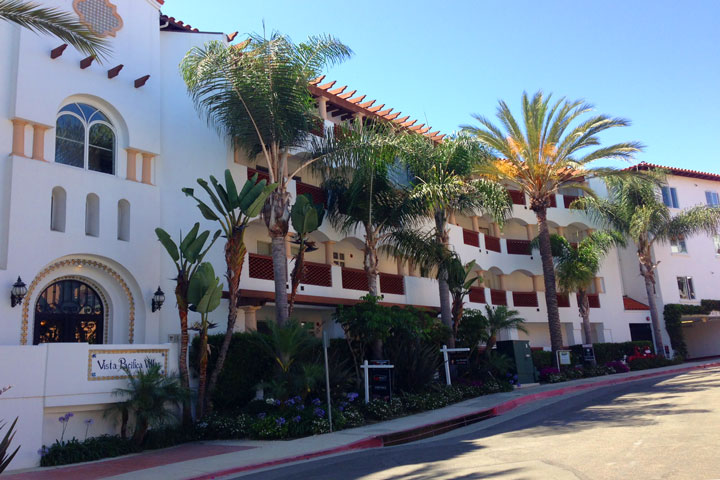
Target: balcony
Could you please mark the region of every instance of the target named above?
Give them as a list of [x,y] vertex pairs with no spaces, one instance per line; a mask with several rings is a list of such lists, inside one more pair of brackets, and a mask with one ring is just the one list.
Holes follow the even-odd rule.
[[491,296],[491,301],[492,305],[497,305],[495,306],[502,305],[507,306],[507,296],[505,290],[500,290],[492,289],[490,290]]
[[248,179],[251,179],[256,173],[258,176],[258,180],[262,180],[264,179],[268,183],[270,182],[270,178],[268,173],[249,167],[247,167],[247,171]]
[[401,275],[382,273],[380,273],[380,292],[390,294],[405,295],[404,281],[404,277]]
[[530,241],[526,240],[510,239],[506,239],[507,251],[508,254],[523,255],[531,255]]
[[500,239],[500,238],[488,235],[485,235],[485,246],[487,250],[497,252],[501,252]]
[[326,201],[324,191],[319,187],[301,182],[297,181],[296,184],[296,194],[299,195],[307,194],[311,196],[313,203],[318,204],[324,205]]
[[564,207],[567,209],[571,208],[571,204],[576,200],[580,198],[579,196],[569,195],[563,195],[563,199]]
[[478,232],[466,229],[463,228],[463,240],[464,244],[476,247],[480,246],[479,240],[479,236]]
[[539,303],[538,302],[537,292],[516,292],[512,292],[513,300],[513,305],[516,307],[538,307]]
[[475,303],[486,303],[485,296],[485,289],[481,287],[471,287],[469,293],[469,301]]
[[343,267],[341,272],[342,280],[342,288],[346,289],[366,291],[366,293],[369,289],[367,276],[364,270],[360,269],[355,269]]
[[305,271],[301,283],[307,285],[312,285],[328,287],[332,287],[331,265],[311,262],[305,262]]
[[556,294],[557,299],[558,307],[563,308],[568,308],[570,307],[570,303],[569,296],[568,294]]
[[249,253],[249,276],[252,278],[268,280],[273,280],[274,278],[272,256]]
[[513,205],[521,205],[525,206],[525,196],[523,192],[521,191],[508,189],[507,191],[511,199]]

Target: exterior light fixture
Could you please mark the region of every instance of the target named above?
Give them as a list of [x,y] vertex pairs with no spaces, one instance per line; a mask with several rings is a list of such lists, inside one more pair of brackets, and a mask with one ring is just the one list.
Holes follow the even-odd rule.
[[23,299],[27,292],[26,285],[21,279],[19,275],[17,281],[13,285],[11,291],[11,307],[14,307],[22,302]]
[[153,312],[160,310],[165,300],[165,296],[163,291],[161,289],[159,285],[158,288],[154,295],[151,303],[152,311]]

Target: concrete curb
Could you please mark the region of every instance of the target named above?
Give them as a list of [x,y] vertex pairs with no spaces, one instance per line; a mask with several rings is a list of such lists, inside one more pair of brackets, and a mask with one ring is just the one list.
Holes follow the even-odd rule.
[[570,386],[528,395],[504,402],[491,408],[481,410],[460,416],[388,434],[373,436],[345,445],[301,455],[283,458],[261,463],[236,467],[194,477],[187,480],[210,480],[238,473],[254,470],[350,451],[386,446],[392,446],[428,438],[490,418],[501,415],[521,406],[540,400],[580,391],[657,377],[672,375],[689,371],[710,368],[720,366],[720,361],[690,366],[658,372],[651,372],[634,376]]

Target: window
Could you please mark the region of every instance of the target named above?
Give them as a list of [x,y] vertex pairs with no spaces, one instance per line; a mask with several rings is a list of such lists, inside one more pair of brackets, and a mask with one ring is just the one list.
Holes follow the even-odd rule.
[[684,236],[679,237],[671,239],[671,253],[688,253],[686,243]]
[[81,103],[74,103],[65,106],[61,109],[56,122],[56,139],[55,162],[109,174],[115,174],[115,157],[116,143],[115,132],[109,119],[98,109],[89,105]]
[[61,187],[57,186],[53,188],[51,196],[51,214],[50,227],[52,231],[65,232],[66,214],[66,191]]
[[345,266],[345,257],[344,253],[334,252],[333,253],[333,264],[336,265],[343,267]]
[[720,255],[720,235],[714,235],[713,237],[715,253],[716,255]]
[[679,208],[679,205],[676,188],[672,187],[665,186],[661,188],[663,203],[667,206],[671,208]]
[[679,293],[680,298],[686,300],[691,300],[695,299],[695,293],[693,284],[692,277],[677,277],[677,281]]
[[118,202],[118,217],[117,236],[118,240],[126,241],[130,241],[130,204],[127,200],[123,199]]
[[96,194],[92,193],[87,195],[86,199],[85,232],[87,236],[99,237],[99,198]]
[[717,192],[711,191],[706,191],[705,194],[706,198],[706,202],[708,206],[719,206],[720,204],[720,197]]

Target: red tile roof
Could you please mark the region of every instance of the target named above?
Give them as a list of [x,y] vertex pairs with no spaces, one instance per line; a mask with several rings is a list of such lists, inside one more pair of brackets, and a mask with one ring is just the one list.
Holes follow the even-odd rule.
[[193,28],[190,24],[185,24],[181,21],[169,16],[161,14],[160,17],[160,23],[163,24],[167,22],[169,27],[173,30],[182,30],[195,33],[197,33],[200,31],[196,28]]
[[659,169],[666,170],[669,174],[679,176],[715,181],[720,181],[720,175],[711,173],[673,167],[664,166],[645,162],[642,162],[638,164],[624,169],[626,171]]
[[626,296],[623,296],[624,310],[649,310],[648,306],[638,301]]
[[351,112],[360,113],[372,118],[378,118],[392,122],[403,128],[419,133],[437,142],[441,141],[446,135],[444,134],[439,134],[439,131],[430,132],[431,127],[424,124],[415,125],[417,120],[411,120],[409,115],[401,116],[401,112],[393,112],[393,108],[385,108],[385,104],[374,106],[376,100],[365,101],[366,95],[361,95],[355,96],[358,90],[354,90],[344,93],[348,86],[344,86],[333,88],[337,81],[331,81],[326,83],[322,83],[325,77],[324,75],[310,82],[310,90],[313,95],[326,97],[330,102]]

